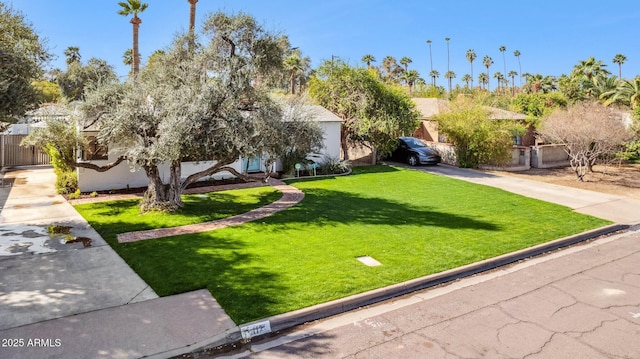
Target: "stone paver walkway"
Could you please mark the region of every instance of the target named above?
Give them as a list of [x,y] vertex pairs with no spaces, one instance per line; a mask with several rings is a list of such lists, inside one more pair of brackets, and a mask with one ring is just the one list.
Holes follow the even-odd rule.
[[283,182],[275,179],[270,179],[272,186],[284,194],[279,200],[270,204],[242,214],[215,221],[201,223],[169,228],[164,228],[124,233],[118,234],[117,238],[120,243],[130,242],[172,236],[205,232],[238,225],[273,215],[273,214],[286,209],[300,202],[304,197],[304,193],[298,189]]

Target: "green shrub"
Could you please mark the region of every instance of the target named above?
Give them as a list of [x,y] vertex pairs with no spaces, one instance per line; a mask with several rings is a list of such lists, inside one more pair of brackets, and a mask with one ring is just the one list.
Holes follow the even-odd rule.
[[99,194],[95,191],[93,191],[90,195],[90,197],[97,197],[98,195]]
[[325,154],[318,170],[318,174],[328,175],[333,174],[340,174],[348,172],[350,165],[349,161],[344,161],[337,158],[326,155]]
[[286,174],[293,174],[295,171],[295,164],[298,163],[304,164],[307,162],[306,157],[306,153],[296,150],[287,150],[280,158],[282,165],[282,171]]
[[79,188],[74,191],[74,192],[69,194],[69,199],[76,199],[80,198],[81,192]]
[[56,187],[57,193],[62,194],[68,194],[73,193],[78,190],[78,179],[76,171],[66,171],[64,172],[56,172],[57,177],[56,180]]

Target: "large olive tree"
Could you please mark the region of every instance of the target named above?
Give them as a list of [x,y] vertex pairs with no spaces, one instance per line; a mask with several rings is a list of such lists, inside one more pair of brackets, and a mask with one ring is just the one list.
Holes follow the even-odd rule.
[[[312,122],[313,115],[307,111],[292,110],[301,105],[276,103],[263,89],[254,86],[254,82],[261,74],[271,72],[271,66],[281,66],[281,56],[270,57],[279,46],[269,44],[277,39],[257,24],[251,16],[240,14],[231,16],[218,12],[207,19],[200,41],[194,47],[190,36],[181,36],[138,75],[125,83],[106,84],[86,93],[86,98],[80,108],[85,123],[81,127],[90,126],[99,130],[98,138],[100,142],[108,144],[110,153],[127,159],[132,166],[143,168],[150,182],[142,203],[142,210],[159,209],[174,210],[182,206],[180,195],[193,182],[222,171],[228,171],[242,178],[230,165],[242,157],[266,154],[277,156],[285,144],[308,152],[319,146],[323,135],[318,126]],[[183,178],[181,167],[183,160],[214,161],[211,167]],[[158,168],[161,163],[170,163],[170,180],[167,186],[162,182]]]

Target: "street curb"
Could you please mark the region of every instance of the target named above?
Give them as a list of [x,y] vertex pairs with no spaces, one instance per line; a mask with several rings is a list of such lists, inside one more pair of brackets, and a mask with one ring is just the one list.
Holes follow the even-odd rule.
[[[490,270],[528,258],[616,232],[629,230],[630,226],[621,224],[614,224],[551,241],[517,251],[442,272],[354,295],[290,312],[243,324],[240,329],[269,322],[270,326],[270,332],[255,336],[249,339],[240,339],[222,344],[219,340],[216,345],[211,345],[195,349],[192,353],[207,349],[212,350],[216,347],[224,351],[225,348],[236,348],[244,346],[253,341],[257,341],[270,336],[279,331],[286,330],[305,323],[325,318],[370,305],[390,299]],[[233,334],[226,337],[230,339],[238,336]]]

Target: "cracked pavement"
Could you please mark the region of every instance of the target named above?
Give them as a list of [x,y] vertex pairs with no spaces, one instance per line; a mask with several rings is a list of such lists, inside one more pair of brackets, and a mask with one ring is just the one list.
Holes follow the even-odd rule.
[[244,352],[226,355],[227,357],[284,358],[452,358],[640,358],[640,252],[640,231],[633,231],[579,245],[435,288],[422,291],[391,301],[302,326],[290,332],[252,344]]

